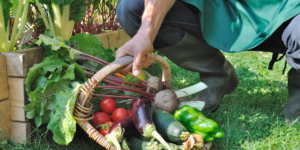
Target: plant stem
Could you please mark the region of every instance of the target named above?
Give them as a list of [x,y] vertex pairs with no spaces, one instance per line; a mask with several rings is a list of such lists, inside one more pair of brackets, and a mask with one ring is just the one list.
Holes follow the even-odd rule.
[[86,60],[88,60],[98,64],[101,65],[105,66],[106,65],[98,61],[91,58],[85,57],[81,55],[79,55],[79,58]]
[[87,15],[87,23],[88,27],[87,25],[88,31],[88,33],[91,34],[90,27],[90,22],[89,24],[90,20],[90,7],[91,3],[90,2],[92,1],[88,1]]
[[141,90],[134,87],[124,86],[108,86],[104,85],[106,86],[97,86],[96,88],[112,89],[116,90],[125,91],[132,92],[136,93],[141,94],[150,98],[151,99],[153,99],[154,96],[151,94],[147,92]]
[[89,76],[93,76],[96,75],[87,71],[84,71],[85,74]]
[[16,14],[13,29],[12,27],[12,32],[9,46],[9,50],[8,51],[14,50],[13,49],[15,45],[12,43],[16,43],[14,41],[16,37],[18,27],[20,15],[21,15],[23,4],[24,0],[20,0],[19,3],[19,5],[18,5]]
[[45,14],[43,8],[42,10],[41,3],[40,4],[39,0],[36,0],[36,2],[38,9],[42,16],[42,18],[45,24],[46,28],[46,29],[50,29],[50,26]]
[[[19,39],[23,32],[25,25],[27,22],[28,9],[29,5],[29,0],[25,0],[25,5],[23,14],[20,27],[18,33],[13,42],[13,43],[12,42],[11,40],[11,43],[9,43],[14,45],[11,46],[14,46],[9,48],[11,48],[11,51],[13,51],[15,44],[16,44],[18,39]],[[12,40],[14,38],[13,36],[11,39]],[[21,8],[20,12],[22,10]]]
[[68,32],[68,39],[70,39],[72,35],[72,31],[73,31],[75,25],[75,21],[72,20],[68,22],[68,26],[69,30],[67,30]]
[[107,78],[107,79],[112,81],[119,82],[132,85],[141,87],[145,87],[145,85],[133,83],[132,82],[128,82],[121,80],[119,80],[111,78]]
[[88,60],[97,64],[105,66],[103,65],[105,64],[101,64],[103,63],[97,61],[90,58],[85,57],[83,56],[79,56],[79,58],[86,60]]
[[[36,39],[38,39],[39,32],[35,21],[34,22],[34,18],[37,16],[34,16],[34,14],[32,10],[30,8],[29,10],[28,13],[29,11],[29,16],[31,20],[34,25],[33,26],[35,27],[33,27],[35,31],[34,33],[33,31],[33,37]],[[27,27],[24,29],[29,30],[30,30],[30,29],[29,25],[26,24],[25,26]]]
[[[54,27],[53,21],[51,17],[51,15],[52,14],[48,13],[49,20],[50,28],[52,32],[53,37],[54,36],[57,36],[57,34]],[[50,7],[50,6],[49,5],[49,7]]]
[[117,150],[121,150],[121,147],[118,141],[115,136],[112,136],[112,141],[114,145],[115,147],[116,145]]
[[101,69],[93,65],[88,62],[83,62],[93,67],[98,70],[99,70]]
[[93,98],[101,98],[99,97],[104,98],[109,98],[124,99],[131,99],[135,97],[133,96],[121,96],[111,95],[107,95],[95,94],[94,93]]
[[98,72],[94,70],[83,66],[81,66],[83,69],[97,73],[95,72]]
[[85,31],[83,28],[83,27],[80,23],[79,21],[78,23],[76,23],[78,27],[81,31],[81,33],[84,33]]
[[70,18],[69,14],[70,10],[70,6],[68,5],[64,6],[62,6],[62,11],[61,26],[61,37],[62,37],[66,40],[68,41],[69,39],[69,18]]
[[70,5],[65,5],[67,6],[63,6],[62,14],[61,27],[61,31],[62,35],[61,35],[64,39],[68,41],[71,37],[75,22],[72,19],[70,22]]
[[63,37],[61,32],[62,26],[62,22],[61,22],[62,20],[60,8],[60,6],[54,3],[51,4],[54,12],[54,28],[56,35],[56,36],[60,36]]
[[0,52],[7,52],[9,51],[8,42],[8,36],[9,36],[7,31],[10,31],[4,28],[8,28],[9,28],[9,24],[7,27],[5,27],[4,21],[4,17],[2,5],[2,3],[0,0],[0,22],[4,23],[2,24],[0,24],[0,36],[1,34],[0,39]]
[[165,146],[168,150],[172,150],[169,145],[161,136],[157,131],[153,131],[152,134],[153,137],[155,138]]
[[107,80],[107,78],[103,80],[103,81],[111,84],[117,86],[121,86],[121,84],[115,83],[111,81]]
[[[118,101],[117,104],[125,103],[132,100],[133,99],[127,99],[129,100]],[[133,96],[133,98],[134,98],[134,97]]]
[[91,58],[104,64],[104,66],[109,64],[109,63],[96,57],[90,55],[85,53],[82,54],[85,56]]

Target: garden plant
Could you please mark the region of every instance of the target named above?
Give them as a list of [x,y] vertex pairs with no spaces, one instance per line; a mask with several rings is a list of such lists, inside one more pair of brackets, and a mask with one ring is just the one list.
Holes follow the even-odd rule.
[[[115,61],[115,52],[119,49],[115,47],[105,49],[102,43],[92,35],[122,29],[117,21],[116,10],[118,0],[0,0],[0,52],[8,52],[16,50],[18,39],[25,30],[33,29],[34,46],[43,46],[46,56],[42,62],[34,65],[28,72],[25,83],[29,102],[24,108],[27,118],[31,119],[32,139],[31,144],[18,144],[13,140],[0,142],[0,148],[5,149],[93,149],[105,149],[92,139],[77,123],[82,119],[91,124],[96,133],[106,138],[109,144],[121,150],[121,147],[128,149],[194,149],[199,150],[209,142],[212,142],[212,150],[237,149],[300,149],[300,126],[295,124],[286,125],[282,110],[288,99],[287,82],[287,73],[281,75],[281,71],[284,67],[284,62],[277,62],[272,71],[268,70],[268,63],[271,53],[249,51],[236,54],[224,53],[225,57],[233,64],[239,78],[240,84],[232,94],[225,96],[218,111],[214,112],[200,110],[187,105],[179,107],[180,103],[192,100],[196,95],[188,95],[178,99],[175,91],[201,82],[198,73],[187,71],[179,67],[167,58],[160,54],[170,66],[172,75],[169,81],[165,81],[166,75],[160,64],[156,62],[147,69],[138,77],[134,77],[131,72],[125,73],[118,73],[114,71],[104,78],[102,82],[94,86],[85,105],[90,110],[78,110],[78,100],[87,90],[96,77],[99,70],[105,68]],[[156,83],[151,83],[152,75],[158,76]],[[80,118],[78,114],[85,114],[84,118]]]

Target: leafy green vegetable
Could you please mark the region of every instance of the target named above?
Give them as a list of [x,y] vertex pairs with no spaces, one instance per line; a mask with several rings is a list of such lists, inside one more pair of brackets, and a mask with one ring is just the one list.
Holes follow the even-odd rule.
[[[75,56],[81,54],[80,51],[77,51],[68,47],[65,43],[63,39],[60,37],[58,37],[50,38],[44,35],[40,35],[39,38],[39,39],[36,43],[37,45],[42,46],[44,47],[48,56],[54,55],[56,57],[60,57],[65,58],[62,60],[66,60],[68,61],[71,59],[75,59]],[[49,47],[50,46],[52,47]],[[64,50],[61,50],[62,49]]]
[[36,89],[40,87],[43,88],[46,84],[48,82],[47,78],[43,75],[38,76],[35,80],[35,81],[32,86],[33,89]]
[[44,35],[41,35],[40,34],[39,39],[36,43],[37,45],[41,45],[41,43],[43,43],[50,46],[50,45],[52,46],[51,49],[52,50],[56,51],[60,49],[62,47],[67,48],[65,43],[62,40],[61,42],[61,38],[49,38]]
[[49,129],[53,132],[54,136],[53,138],[55,142],[59,143],[57,144],[67,145],[71,142],[73,138],[76,131],[76,122],[73,118],[73,110],[75,106],[76,99],[79,93],[79,89],[83,86],[77,82],[73,83],[73,89],[69,88],[67,88],[55,94],[55,113],[51,113],[50,117],[50,121],[47,127]]
[[[127,74],[123,79],[123,81],[130,82],[138,84],[141,79],[138,78],[130,74]],[[130,86],[128,84],[124,84],[126,86]]]
[[[67,41],[70,39],[75,23],[76,22],[80,21],[82,19],[86,12],[87,1],[85,0],[36,0],[36,2],[38,6],[38,8],[42,15],[46,28],[51,30],[53,36],[59,36],[63,38],[63,39]],[[44,11],[41,6],[41,4],[46,4],[49,16],[47,20],[47,18]]]
[[[29,71],[25,83],[30,103],[23,108],[27,112],[26,116],[31,119],[34,119],[37,128],[44,123],[48,123],[47,128],[53,132],[53,140],[59,144],[67,145],[71,142],[76,131],[76,122],[73,117],[73,112],[75,108],[76,100],[82,86],[83,82],[87,81],[86,73],[88,74],[90,70],[83,67],[86,61],[92,60],[99,63],[99,64],[106,63],[98,59],[103,59],[109,62],[114,60],[113,51],[104,49],[101,42],[92,35],[83,34],[79,34],[69,40],[71,41],[65,41],[59,37],[55,37],[50,38],[42,34],[37,42],[37,44],[45,47],[48,56],[40,63],[34,65]],[[139,79],[129,75],[123,80],[130,82],[139,83]],[[67,45],[76,45],[80,51],[73,49]],[[116,92],[124,94],[122,91],[112,91],[111,92]],[[51,34],[47,33],[47,35],[51,37]],[[103,89],[97,89],[97,91],[101,91]],[[104,83],[99,84],[104,86]],[[127,92],[133,95],[134,93]]]
[[69,99],[67,100],[69,100],[67,105],[67,109],[69,116],[73,117],[73,110],[74,110],[77,97],[80,91],[80,89],[83,85],[77,82],[75,82],[71,85],[73,86],[73,90],[71,94],[69,95]]
[[[14,7],[10,1],[8,0],[0,0],[0,48],[0,52],[5,52],[14,51],[15,46],[23,31],[26,23],[27,21],[27,12],[29,5],[29,0],[25,0],[25,4],[23,13],[22,14],[23,4],[24,0],[23,0],[18,3],[18,2],[14,0],[13,3],[15,4]],[[13,8],[13,13],[15,13],[15,20],[10,37],[11,37],[9,42],[9,37],[10,31],[8,25],[10,24],[8,24],[10,17],[10,9]],[[17,33],[20,16],[22,16],[22,19],[20,27],[18,32]]]
[[115,58],[111,51],[108,51],[103,47],[102,42],[92,35],[83,33],[79,33],[81,34],[77,34],[70,39],[70,42],[74,44],[76,44],[77,48],[82,52],[96,57],[105,61],[110,62],[114,61],[115,59]]
[[72,140],[76,131],[76,122],[73,118],[73,110],[75,106],[76,99],[79,93],[80,89],[82,85],[77,82],[73,83],[73,89],[69,88],[68,88],[55,94],[55,113],[50,114],[50,121],[47,127],[49,129],[53,132],[54,135],[53,140],[59,144],[66,145],[68,145]]
[[[47,47],[50,55],[44,59],[41,63],[34,65],[29,71],[25,83],[27,92],[29,96],[30,104],[24,106],[24,110],[27,112],[26,116],[31,119],[34,119],[37,128],[44,123],[48,123],[47,128],[53,132],[53,140],[59,144],[68,145],[72,140],[76,130],[76,122],[73,118],[73,111],[75,107],[76,100],[82,86],[80,83],[85,82],[87,79],[83,68],[78,64],[76,62],[75,56],[82,54],[81,52],[73,49],[66,45],[66,42],[62,38],[58,37],[51,38],[41,35],[37,44]],[[96,53],[90,53],[94,55]]]
[[[54,95],[58,92],[63,90],[69,86],[70,80],[62,79],[62,78],[57,82],[49,82],[44,86],[46,87],[39,87],[29,94],[29,98],[30,104],[24,106],[24,110],[27,112],[26,117],[30,119],[32,119],[36,117],[37,116],[44,116],[45,114],[45,110],[47,110],[54,111],[54,109],[50,109],[53,107],[48,107],[54,104],[53,103],[55,98]],[[38,122],[36,122],[36,127],[38,128],[41,124]]]
[[[134,76],[130,74],[127,74],[123,79],[123,81],[134,83],[138,84],[141,79]],[[136,96],[141,95],[136,93],[124,91],[125,94],[128,95]],[[122,85],[131,87],[135,87],[136,86],[122,83]]]
[[[51,112],[56,112],[55,102],[57,98],[55,95],[60,92],[67,88],[70,88],[71,81],[78,81],[83,82],[87,80],[82,67],[70,59],[66,59],[66,55],[68,58],[72,51],[75,58],[75,54],[79,54],[80,53],[70,48],[64,43],[62,38],[56,37],[53,39],[47,37],[41,34],[39,41],[36,42],[40,45],[48,46],[51,45],[50,49],[52,55],[47,57],[40,63],[33,66],[29,71],[25,82],[27,94],[29,95],[30,104],[23,107],[27,113],[27,117],[31,119],[35,119],[37,129],[42,123],[47,123],[52,120],[50,116]],[[68,104],[70,108],[69,111],[72,112],[75,104],[76,100],[76,94],[72,93],[73,99]],[[80,91],[77,87],[76,92]],[[65,142],[68,143],[68,140]]]
[[[10,17],[10,8],[12,7],[12,3],[11,3],[7,0],[0,0],[0,6],[3,6],[0,9],[1,9],[0,11],[1,23],[2,25],[4,22],[5,32],[8,26],[8,24]],[[13,7],[16,8],[16,7],[17,6]]]
[[74,75],[75,67],[75,63],[70,65],[69,65],[67,70],[66,71],[65,75],[63,77],[64,79],[68,79],[73,80],[75,79],[75,73]]
[[86,2],[88,1],[84,0],[75,0],[74,2],[70,4],[71,9],[70,14],[70,20],[75,20],[73,21],[77,22],[81,21],[83,17],[86,13],[86,7],[87,3]]
[[[54,79],[57,81],[56,77],[57,78],[58,78],[56,69],[61,68],[64,66],[66,66],[67,65],[58,58],[51,56],[53,57],[47,57],[43,62],[39,64],[35,64],[29,71],[25,82],[27,94],[29,95],[31,91],[31,84],[34,83],[35,79],[39,76],[42,75],[46,75],[47,72],[51,72],[51,78],[49,79]],[[48,79],[50,78],[48,77],[47,77]]]
[[85,75],[84,70],[81,66],[76,63],[75,64],[75,74],[82,79],[84,80],[82,81],[87,81],[87,77]]

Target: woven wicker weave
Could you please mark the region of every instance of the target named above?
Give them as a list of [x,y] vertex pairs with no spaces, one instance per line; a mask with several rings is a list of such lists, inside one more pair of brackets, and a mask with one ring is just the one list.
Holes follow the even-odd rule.
[[[77,122],[82,129],[93,139],[102,146],[106,148],[108,150],[116,150],[116,147],[110,145],[107,141],[105,137],[88,122],[88,121],[93,119],[93,117],[90,113],[93,107],[93,105],[90,101],[90,100],[93,96],[94,88],[101,82],[109,75],[116,71],[116,70],[125,66],[133,62],[133,57],[129,56],[125,56],[125,57],[119,59],[111,63],[103,68],[99,71],[90,79],[89,79],[81,89],[81,93],[79,95],[77,99],[76,106],[74,112],[74,116]],[[165,59],[158,55],[154,55],[154,60],[159,63],[160,63],[163,69],[163,75],[162,80],[165,84],[168,88],[169,87],[171,76],[171,71],[169,65],[166,61]]]

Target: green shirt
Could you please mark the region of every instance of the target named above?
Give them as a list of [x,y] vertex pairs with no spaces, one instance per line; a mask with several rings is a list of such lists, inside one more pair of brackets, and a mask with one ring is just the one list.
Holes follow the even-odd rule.
[[201,13],[199,16],[202,29],[203,35],[207,43],[216,48],[226,52],[234,53],[251,49],[257,46],[265,40],[284,22],[290,19],[300,13],[300,0],[181,0],[197,7]]

